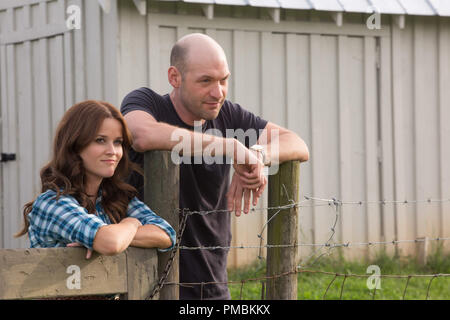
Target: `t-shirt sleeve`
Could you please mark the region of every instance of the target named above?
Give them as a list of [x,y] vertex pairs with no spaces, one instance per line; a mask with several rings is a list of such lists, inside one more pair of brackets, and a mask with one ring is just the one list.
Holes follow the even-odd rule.
[[146,112],[153,116],[157,120],[161,118],[161,110],[160,106],[162,97],[157,94],[149,88],[142,87],[133,91],[126,95],[122,102],[120,110],[123,116],[132,111],[138,110]]
[[46,239],[51,238],[59,242],[68,243],[76,242],[92,250],[95,236],[100,227],[108,225],[95,215],[88,213],[86,209],[79,204],[74,198],[66,196],[61,196],[56,200],[56,193],[52,192],[46,192],[37,198],[33,204],[33,208],[28,217],[30,224],[30,232],[38,244],[40,239]]
[[142,225],[146,225],[151,224],[155,225],[168,234],[171,240],[172,244],[169,248],[163,249],[158,249],[159,251],[164,252],[171,250],[175,246],[176,240],[176,233],[172,226],[165,220],[157,215],[144,203],[135,197],[129,203],[127,212],[127,216],[135,218],[139,220]]
[[[236,135],[239,135],[239,129],[242,129],[241,133],[245,133],[246,138],[245,140],[245,144],[247,148],[256,143],[257,139],[259,139],[260,134],[264,129],[267,125],[268,121],[243,108],[238,104],[233,103],[229,102],[226,107],[228,107],[226,111],[231,122],[230,126],[236,131]],[[256,139],[251,139],[256,136]],[[254,131],[255,135],[252,135]],[[235,138],[239,138],[238,136]]]

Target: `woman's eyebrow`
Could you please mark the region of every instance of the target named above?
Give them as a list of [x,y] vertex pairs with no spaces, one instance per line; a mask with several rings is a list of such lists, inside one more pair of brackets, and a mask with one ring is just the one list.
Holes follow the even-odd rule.
[[[98,134],[97,137],[108,138],[108,136],[103,134]],[[116,136],[115,140],[118,139],[123,139],[123,136],[122,135],[117,137]]]

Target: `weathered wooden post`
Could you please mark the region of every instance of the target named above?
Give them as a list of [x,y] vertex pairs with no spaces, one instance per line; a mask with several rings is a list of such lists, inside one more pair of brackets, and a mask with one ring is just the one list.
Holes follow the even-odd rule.
[[127,292],[125,296],[127,300],[143,300],[147,298],[150,292],[158,282],[158,258],[156,253],[156,249],[149,249],[130,247],[126,251],[127,277]]
[[[171,151],[156,151],[149,151],[144,154],[144,201],[154,212],[166,220],[177,232],[179,227],[179,216],[178,212],[179,204],[179,166],[174,163],[171,159]],[[166,300],[175,300],[179,299],[179,290],[178,286],[164,286],[159,293],[159,299]],[[170,272],[165,281],[179,283],[179,261],[177,253]],[[170,252],[162,253],[158,252],[158,274],[160,278],[170,256]]]
[[[295,273],[297,265],[298,246],[294,246],[280,247],[267,248],[267,275],[269,278],[267,281],[267,299],[278,300],[297,300],[297,274]],[[299,173],[300,161],[289,161],[280,165],[278,173],[269,177],[268,203],[269,207],[276,207],[298,202],[299,180]],[[267,245],[290,245],[298,243],[298,207],[295,206],[288,209],[280,210],[268,210],[268,216],[267,237]],[[280,276],[282,273],[287,275]]]

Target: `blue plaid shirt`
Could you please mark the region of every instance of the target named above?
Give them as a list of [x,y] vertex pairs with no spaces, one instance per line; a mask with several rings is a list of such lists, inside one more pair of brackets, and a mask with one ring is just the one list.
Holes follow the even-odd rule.
[[[101,190],[96,201],[96,214],[89,214],[85,208],[84,209],[74,197],[66,195],[62,195],[56,200],[56,192],[51,189],[39,195],[33,204],[32,210],[27,217],[30,224],[28,231],[31,248],[65,247],[69,243],[76,242],[92,250],[95,236],[99,228],[112,223],[103,210],[101,203]],[[164,231],[170,236],[172,243],[171,248],[161,249],[157,249],[162,252],[171,250],[174,246],[176,241],[174,229],[163,219],[155,214],[146,204],[134,197],[129,203],[126,216],[138,219],[143,225],[150,224],[156,225]]]

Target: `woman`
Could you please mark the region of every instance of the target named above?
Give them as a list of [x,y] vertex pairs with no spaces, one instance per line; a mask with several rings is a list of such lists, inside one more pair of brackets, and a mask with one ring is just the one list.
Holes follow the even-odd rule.
[[142,202],[136,198],[137,190],[123,181],[131,169],[138,170],[128,159],[128,151],[131,146],[131,136],[119,111],[107,102],[89,100],[73,105],[65,114],[58,127],[54,141],[52,159],[41,171],[42,193],[33,201],[26,204],[23,211],[25,226],[15,237],[22,236],[28,232],[31,247],[40,247],[83,246],[88,248],[87,259],[91,256],[92,249],[104,255],[116,255],[130,246],[149,248],[155,247],[162,251],[167,251],[173,248],[175,241],[175,231],[166,221],[156,215]]

